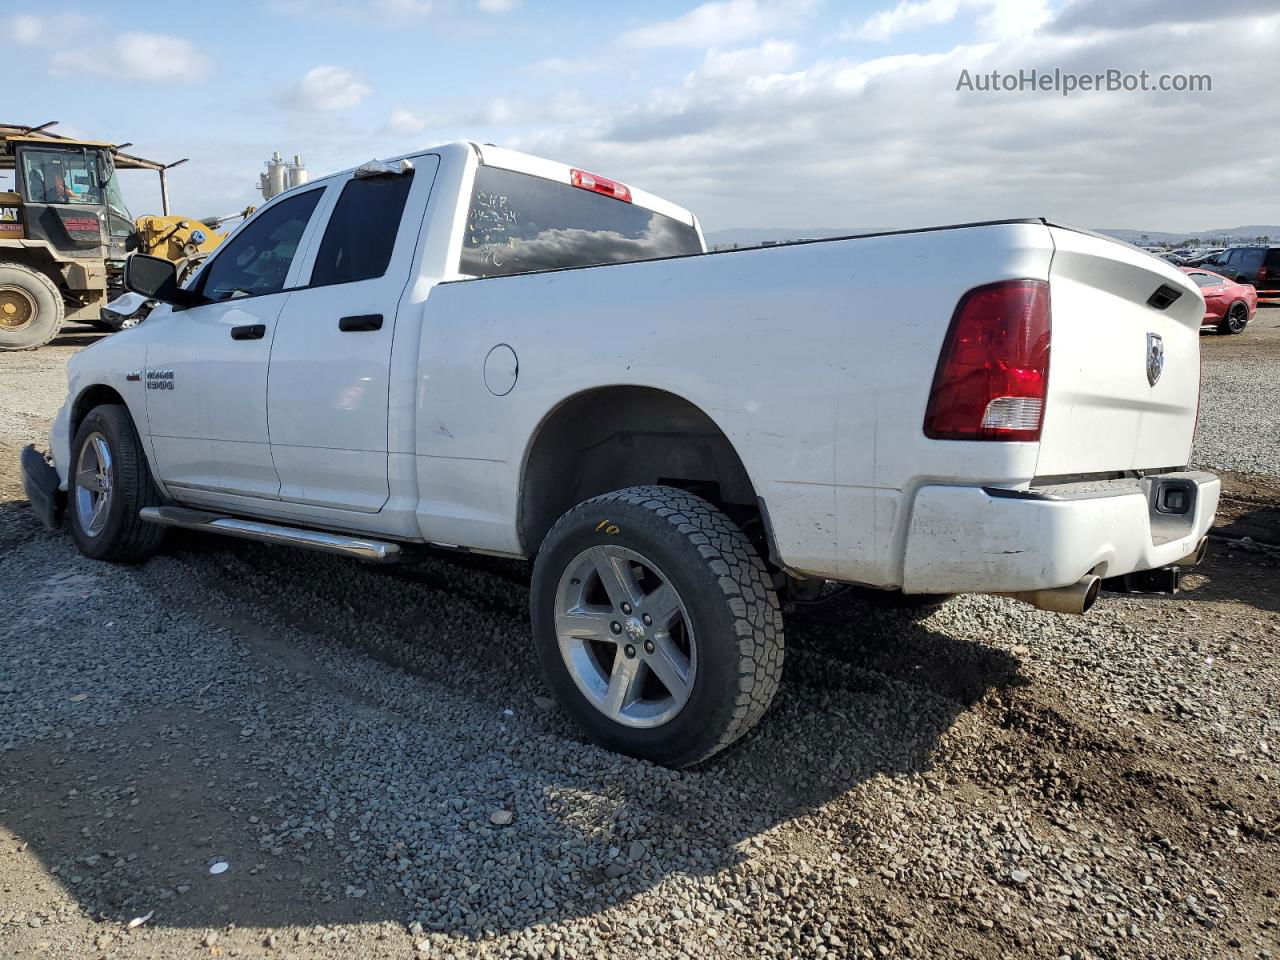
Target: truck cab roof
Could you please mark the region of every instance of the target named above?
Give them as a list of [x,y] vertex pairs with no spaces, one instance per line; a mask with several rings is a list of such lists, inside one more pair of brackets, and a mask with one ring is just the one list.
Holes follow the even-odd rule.
[[[473,156],[479,164],[518,172],[562,183],[572,183],[574,171],[579,169],[567,164],[508,148],[471,141],[453,141],[428,147],[385,158],[385,162],[393,163],[426,154],[439,154],[443,158]],[[698,229],[701,236],[701,230],[696,218],[691,211],[654,194],[624,183],[631,203]],[[358,167],[351,167],[310,181],[311,185],[336,177],[346,177]]]

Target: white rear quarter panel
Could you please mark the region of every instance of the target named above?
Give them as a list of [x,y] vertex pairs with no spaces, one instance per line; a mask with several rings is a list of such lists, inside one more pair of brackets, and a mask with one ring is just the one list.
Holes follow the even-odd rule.
[[[1047,280],[1051,253],[1048,230],[1041,224],[1014,223],[882,236],[447,284],[431,289],[422,312],[414,448],[419,464],[420,520],[425,538],[511,552],[520,550],[515,517],[523,462],[540,423],[567,398],[594,387],[628,384],[666,390],[695,404],[720,426],[741,457],[757,493],[765,499],[783,559],[796,570],[875,583],[896,582],[902,519],[897,508],[903,492],[931,479],[1025,482],[1034,472],[1035,444],[935,443],[921,433],[924,410],[941,343],[957,300],[971,286],[1021,276]],[[512,393],[496,398],[485,388],[482,364],[491,347],[506,343],[519,357],[519,377]]]

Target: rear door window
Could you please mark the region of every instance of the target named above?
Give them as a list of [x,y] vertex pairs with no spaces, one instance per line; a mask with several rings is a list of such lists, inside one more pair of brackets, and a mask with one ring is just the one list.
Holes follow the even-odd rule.
[[695,227],[631,203],[539,177],[483,165],[477,169],[458,271],[473,277],[501,276],[547,269],[632,261],[702,252]]
[[311,285],[344,283],[381,277],[386,273],[414,175],[410,172],[405,174],[355,178],[346,183],[329,220],[311,275]]
[[239,232],[218,250],[198,277],[196,290],[208,299],[216,301],[242,296],[261,295],[280,291],[284,285],[301,240],[324,188],[320,187],[285,199],[265,209],[243,226]]
[[1232,267],[1241,273],[1250,274],[1255,273],[1262,265],[1265,250],[1261,248],[1246,248],[1234,251],[1239,257],[1232,261]]

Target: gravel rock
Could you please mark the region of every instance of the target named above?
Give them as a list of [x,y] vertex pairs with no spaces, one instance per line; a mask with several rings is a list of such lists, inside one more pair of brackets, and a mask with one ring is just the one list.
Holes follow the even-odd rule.
[[[1205,468],[1225,469],[1270,476],[1280,475],[1280,393],[1277,389],[1277,361],[1273,359],[1206,359],[1204,363],[1200,419],[1195,440],[1194,463]],[[1248,327],[1243,337],[1254,332]]]

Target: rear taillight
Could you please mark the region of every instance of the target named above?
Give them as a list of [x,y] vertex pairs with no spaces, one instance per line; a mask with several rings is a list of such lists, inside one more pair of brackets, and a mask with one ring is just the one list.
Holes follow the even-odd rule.
[[939,359],[926,412],[923,432],[932,439],[1019,441],[1040,440],[1048,378],[1051,328],[1049,288],[1045,281],[1013,280],[982,286],[966,292],[957,306]]
[[1268,271],[1265,266],[1259,268],[1258,272],[1257,279],[1260,282],[1266,281],[1268,277]]
[[577,169],[571,169],[570,174],[571,182],[573,186],[603,194],[628,203],[632,201],[631,192],[625,184]]

